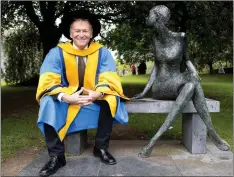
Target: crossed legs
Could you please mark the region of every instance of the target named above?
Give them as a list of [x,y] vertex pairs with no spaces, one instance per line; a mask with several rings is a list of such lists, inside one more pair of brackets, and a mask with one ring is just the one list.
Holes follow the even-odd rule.
[[192,99],[192,100],[197,111],[203,121],[207,127],[209,135],[219,149],[224,150],[229,150],[229,145],[223,140],[222,140],[216,132],[211,120],[210,116],[205,100],[204,94],[202,89],[199,83],[195,83],[195,84],[191,82],[192,83],[186,83],[183,87],[177,98],[173,107],[165,120],[163,124],[157,132],[150,141],[148,145],[144,147],[138,155],[138,156],[143,158],[148,157],[149,157],[152,151],[152,149],[155,144],[157,140],[168,128],[183,110],[186,104]]

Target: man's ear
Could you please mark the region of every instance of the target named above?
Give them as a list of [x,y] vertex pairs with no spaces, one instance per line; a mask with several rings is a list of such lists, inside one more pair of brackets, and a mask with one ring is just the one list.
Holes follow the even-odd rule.
[[93,37],[93,29],[92,27],[91,34],[91,40]]

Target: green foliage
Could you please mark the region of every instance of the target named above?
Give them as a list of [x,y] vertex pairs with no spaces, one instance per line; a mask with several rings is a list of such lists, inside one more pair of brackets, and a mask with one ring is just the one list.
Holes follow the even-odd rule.
[[[104,44],[114,50],[118,50],[119,54],[118,58],[125,61],[130,64],[138,62],[142,60],[148,61],[153,60],[153,56],[151,42],[152,30],[147,28],[145,24],[145,19],[148,15],[149,11],[153,6],[162,4],[167,6],[171,11],[171,19],[169,23],[169,27],[172,31],[179,32],[186,32],[189,39],[189,48],[191,59],[198,68],[203,68],[207,63],[212,71],[213,62],[222,61],[228,61],[232,63],[232,57],[233,53],[232,48],[232,32],[233,16],[232,1],[155,1],[106,1],[27,1],[3,1],[1,3],[2,7],[1,17],[2,23],[1,28],[7,30],[12,27],[27,23],[33,23],[38,29],[43,50],[45,56],[52,47],[56,46],[61,36],[61,32],[60,27],[55,25],[56,19],[61,17],[68,12],[82,8],[88,9],[97,15],[102,22],[102,31],[100,35]],[[115,26],[115,29],[110,30],[110,26]]]
[[55,25],[57,18],[60,18],[71,11],[82,9],[87,9],[96,14],[100,19],[106,23],[116,23],[120,22],[124,19],[127,19],[126,14],[127,9],[124,5],[131,4],[131,2],[124,2],[92,1],[18,1],[20,2],[12,1],[5,1],[1,3],[2,7],[1,15],[2,23],[1,27],[2,31],[7,30],[11,27],[15,27],[22,24],[25,22],[34,24],[38,29],[43,48],[43,57],[48,53],[50,49],[56,46],[60,39],[62,34],[61,26]]
[[26,16],[24,5],[23,7],[22,2],[16,2],[18,1],[13,2],[7,1],[1,1],[1,32],[3,35],[4,31],[5,30],[9,30],[7,29],[13,28],[16,26],[18,26],[24,23],[28,20],[27,15]]
[[187,26],[189,30],[190,48],[190,53],[191,57],[195,60],[199,68],[203,68],[207,63],[210,68],[211,73],[213,69],[213,64],[218,61],[227,61],[232,62],[232,57],[233,53],[232,49],[233,37],[233,2],[229,1],[230,2],[221,2],[215,1],[217,2],[199,2],[193,3],[189,2],[187,5],[188,14],[190,18],[187,23]]
[[105,37],[105,41],[108,46],[114,50],[118,50],[120,58],[128,63],[136,62],[142,59],[146,61],[149,60],[153,60],[153,52],[151,44],[151,37],[153,33],[153,30],[148,28],[145,23],[145,17],[148,16],[149,10],[155,5],[164,4],[171,10],[171,19],[169,23],[169,29],[176,32],[186,32],[188,37],[189,47],[189,52],[192,60],[199,69],[208,64],[212,67],[213,63],[220,61],[231,61],[233,53],[232,48],[232,41],[233,32],[232,28],[233,20],[232,13],[233,11],[232,6],[233,2],[229,1],[223,2],[194,1],[172,2],[136,2],[130,6],[128,13],[126,13],[129,19],[116,26],[114,30],[109,31]]
[[23,27],[12,29],[10,33],[8,34],[4,40],[4,51],[6,56],[5,67],[4,80],[5,80],[7,84],[12,84],[21,83],[37,75],[38,75],[40,66],[41,65],[42,55],[41,44],[38,33],[34,26],[25,24]]
[[129,24],[118,24],[114,30],[109,32],[108,37],[108,41],[111,41],[108,43],[104,41],[102,42],[105,44],[113,50],[117,50],[118,52],[118,58],[121,60],[125,60],[121,62],[127,61],[125,62],[129,63],[135,63],[141,61],[141,60],[148,61],[153,59],[153,55],[149,48],[150,35],[150,31],[149,29],[145,29],[141,26],[138,26],[134,25],[130,26]]

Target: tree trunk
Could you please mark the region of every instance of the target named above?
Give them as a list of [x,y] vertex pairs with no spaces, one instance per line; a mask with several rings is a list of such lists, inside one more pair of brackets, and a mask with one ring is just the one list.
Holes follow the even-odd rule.
[[[39,29],[40,37],[42,42],[43,48],[43,57],[42,61],[44,61],[45,57],[52,48],[57,46],[57,45],[62,34],[59,29],[58,27],[49,25],[44,25]],[[32,78],[23,85],[30,85],[37,86],[39,79],[39,75]]]
[[58,27],[49,25],[43,25],[41,29],[38,31],[40,31],[40,35],[43,47],[43,60],[50,50],[51,49],[57,46],[57,45],[62,34]]
[[208,63],[210,74],[213,74],[213,66],[212,62],[210,62]]
[[188,16],[188,11],[186,5],[186,3],[182,1],[182,2],[178,4],[178,5],[182,6],[179,8],[181,8],[183,13],[180,24],[181,29],[180,30],[181,32],[185,32],[186,34],[187,29],[186,24],[187,26]]

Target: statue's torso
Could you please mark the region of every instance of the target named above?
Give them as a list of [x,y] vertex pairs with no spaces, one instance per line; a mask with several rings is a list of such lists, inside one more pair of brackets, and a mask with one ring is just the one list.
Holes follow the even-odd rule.
[[165,43],[161,43],[158,39],[154,38],[153,43],[155,59],[156,75],[154,83],[152,89],[153,93],[153,97],[157,99],[175,99],[178,95],[180,89],[183,84],[187,82],[185,79],[184,75],[180,71],[180,65],[183,57],[183,53],[184,39],[182,35],[176,34],[178,35],[170,36]]
[[168,38],[164,43],[162,43],[156,38],[154,38],[153,43],[154,50],[155,60],[156,69],[158,70],[157,74],[161,77],[165,76],[166,77],[171,73],[175,74],[180,73],[180,64],[182,60],[183,55],[183,51],[184,41],[182,36],[178,34],[177,34],[169,37]]
[[183,44],[182,37],[181,37],[176,36],[171,39],[168,39],[168,41],[164,43],[161,43],[159,40],[155,39],[154,38],[153,43],[155,50],[155,61],[161,63],[180,63],[182,59],[183,48]]

